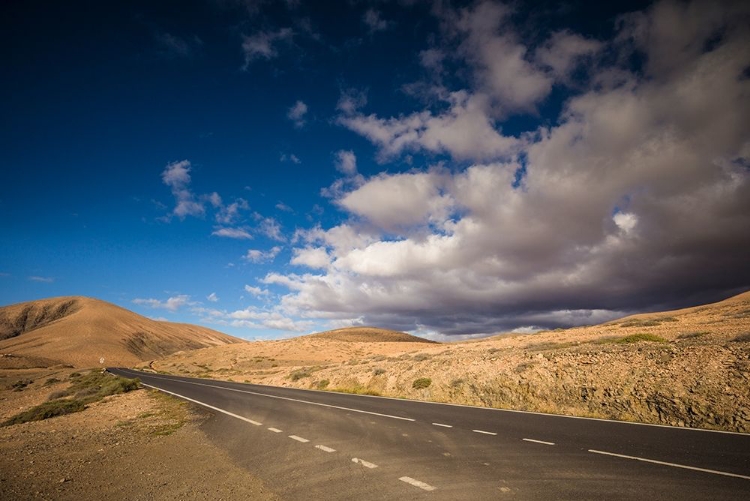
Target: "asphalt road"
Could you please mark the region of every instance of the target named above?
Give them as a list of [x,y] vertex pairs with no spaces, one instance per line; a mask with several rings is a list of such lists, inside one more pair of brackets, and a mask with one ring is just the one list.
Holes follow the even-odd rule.
[[216,415],[203,426],[211,438],[231,454],[234,460],[287,500],[409,500],[562,499],[579,500],[750,500],[750,435],[706,431],[374,397],[169,376],[112,368],[110,372],[127,377],[139,377],[144,384],[197,403]]

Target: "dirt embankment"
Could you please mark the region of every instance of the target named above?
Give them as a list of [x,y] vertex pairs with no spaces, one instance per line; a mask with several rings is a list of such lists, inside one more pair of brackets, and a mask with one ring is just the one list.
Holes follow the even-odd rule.
[[153,362],[154,369],[175,374],[305,388],[323,389],[495,407],[744,432],[750,432],[750,292],[720,303],[671,312],[635,316],[597,326],[545,332],[532,335],[505,335],[479,341],[444,344],[347,342],[311,337],[219,347],[178,354]]
[[[226,453],[212,444],[198,428],[207,415],[184,403],[150,390],[139,390],[113,396],[92,404],[84,411],[41,421],[0,427],[0,499],[111,500],[134,499],[156,499],[163,500],[196,499],[200,500],[231,499],[273,500],[278,499],[263,483],[232,463]],[[41,402],[67,386],[73,368],[0,370],[0,422]]]

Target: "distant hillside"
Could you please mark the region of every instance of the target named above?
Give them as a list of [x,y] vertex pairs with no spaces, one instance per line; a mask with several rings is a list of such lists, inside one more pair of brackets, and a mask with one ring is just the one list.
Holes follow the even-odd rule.
[[36,364],[66,363],[79,367],[98,366],[102,357],[106,365],[131,365],[161,357],[180,351],[243,342],[239,339],[207,328],[186,324],[155,321],[109,303],[87,297],[60,297],[17,304],[0,308],[0,352],[4,355],[1,367],[8,365],[23,365],[22,358]]
[[402,332],[372,327],[348,327],[314,334],[306,337],[348,342],[406,342],[433,343],[435,342]]

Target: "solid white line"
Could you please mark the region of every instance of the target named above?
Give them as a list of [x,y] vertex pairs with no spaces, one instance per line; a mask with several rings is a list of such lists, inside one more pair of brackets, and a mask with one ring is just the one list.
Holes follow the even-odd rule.
[[315,447],[318,449],[322,450],[329,453],[336,452],[336,450],[332,448],[328,447],[324,445],[316,445]]
[[437,423],[432,423],[432,425],[442,427],[448,428],[452,428],[454,426],[445,424]]
[[276,433],[281,433],[282,431],[282,430],[275,428],[269,427],[268,430],[273,432]]
[[145,383],[140,383],[146,386],[158,390],[197,404],[225,414],[230,416],[244,421],[257,426],[261,426],[263,424],[261,423],[241,416],[210,405],[173,392],[162,389]]
[[750,476],[743,475],[720,471],[707,469],[672,463],[649,459],[625,455],[595,450],[588,450],[588,452],[605,455],[628,459],[657,464],[667,466],[691,470],[714,474],[750,480]]
[[476,430],[476,429],[471,431],[482,434],[492,435],[494,436],[498,434],[494,432],[490,432],[481,430]]
[[416,420],[415,419],[385,414],[357,409],[344,407],[292,398],[265,394],[252,391],[207,384],[188,381],[174,380],[173,381],[196,385],[249,394],[271,398],[290,401],[331,408],[360,413],[401,420],[413,422]]
[[359,464],[370,469],[377,468],[377,465],[373,463],[357,458],[352,458],[352,462]]
[[405,476],[399,478],[399,480],[420,488],[427,491],[431,491],[435,490],[435,487],[423,482],[414,479],[410,477]]
[[[605,422],[628,425],[662,428],[684,431],[701,432],[724,434],[746,436],[750,435],[749,433],[686,427],[677,427],[659,424],[634,422],[609,419],[547,413],[541,412],[510,409],[501,409],[489,407],[484,407],[461,404],[407,399],[393,397],[366,395],[347,395],[353,398],[361,398],[382,399],[419,404],[439,405],[475,409],[486,411],[536,415],[561,418]],[[179,379],[172,379],[180,376],[174,376],[166,377],[160,374],[155,374],[145,373],[149,377],[162,378],[170,381],[185,382]],[[320,393],[330,393],[329,391],[321,390],[294,388],[296,390]],[[120,369],[124,372],[130,372],[136,374],[143,374],[143,371],[135,371],[127,369]],[[276,389],[285,387],[257,384],[253,386],[262,386]]]
[[291,435],[288,437],[299,442],[305,443],[309,442],[309,440],[295,435]]
[[524,438],[521,440],[525,441],[530,442],[547,445],[554,446],[555,444],[556,443],[544,441],[532,439]]

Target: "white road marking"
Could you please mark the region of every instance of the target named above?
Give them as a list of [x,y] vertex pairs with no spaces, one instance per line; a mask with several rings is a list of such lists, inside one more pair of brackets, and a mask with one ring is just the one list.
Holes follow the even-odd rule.
[[329,453],[336,452],[336,450],[332,448],[328,447],[324,445],[316,445],[315,447],[318,449],[322,450]]
[[619,454],[596,450],[588,450],[588,452],[605,455],[628,459],[651,463],[667,466],[691,470],[714,474],[750,480],[750,476],[743,475],[720,471],[678,464],[643,458]]
[[554,446],[555,444],[556,443],[544,441],[532,439],[524,438],[521,440],[525,441],[530,442],[547,445]]
[[399,480],[417,487],[427,491],[431,491],[435,490],[435,487],[428,484],[414,479],[410,477],[405,476],[399,478]]
[[275,428],[269,427],[268,430],[273,432],[276,433],[281,433],[282,431],[282,430]]
[[260,426],[263,424],[261,423],[244,417],[210,405],[200,401],[169,391],[144,383],[140,383],[144,386],[158,390],[197,404],[225,414],[230,416],[244,421],[256,426]]
[[[735,435],[746,435],[746,433],[721,430],[717,430],[683,427],[675,427],[667,425],[627,421],[558,414],[510,409],[502,409],[487,407],[482,407],[462,404],[439,402],[406,400],[408,402],[431,405],[437,405],[467,408],[493,412],[501,412],[537,415],[558,418],[584,420],[606,422],[619,424],[661,428],[690,432],[702,432]],[[350,397],[393,400],[402,402],[406,401],[402,398],[367,395],[352,395]],[[149,373],[148,376],[173,381],[186,383],[184,381],[167,377],[159,376]],[[135,371],[127,369],[117,369],[123,372],[129,372],[135,374],[137,378],[145,372],[143,371]],[[305,390],[297,388],[299,390],[311,392],[330,393],[327,391],[309,389]],[[255,386],[268,386],[272,388],[279,388],[268,385],[263,385],[255,384]]]
[[482,434],[492,435],[494,436],[498,434],[494,432],[490,432],[481,430],[476,430],[476,429],[471,431]]
[[321,403],[281,396],[265,394],[247,390],[244,390],[219,386],[176,379],[172,381],[196,385],[249,394],[271,398],[296,402],[349,411],[354,412],[407,421],[414,422],[415,419],[385,414],[357,409]]
[[357,458],[352,458],[352,462],[359,464],[370,469],[377,468],[377,465],[373,463]]
[[445,424],[437,423],[432,423],[432,425],[442,427],[448,428],[452,428],[454,426]]
[[309,442],[309,440],[295,435],[291,435],[288,437],[299,442],[305,443]]

